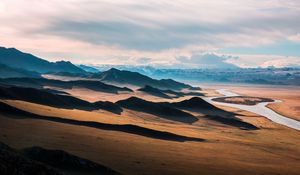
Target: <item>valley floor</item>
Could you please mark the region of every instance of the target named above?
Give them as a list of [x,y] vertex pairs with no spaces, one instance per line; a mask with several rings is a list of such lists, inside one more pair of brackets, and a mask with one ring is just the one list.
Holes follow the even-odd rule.
[[[137,134],[93,127],[76,125],[69,123],[30,118],[20,118],[15,116],[0,114],[0,141],[18,149],[33,146],[39,146],[50,149],[57,149],[64,150],[70,153],[93,161],[111,168],[121,173],[131,175],[135,174],[139,175],[166,174],[174,175],[226,174],[300,174],[300,132],[275,123],[261,116],[232,108],[219,106],[225,110],[236,113],[239,118],[260,128],[256,130],[245,130],[210,120],[200,114],[194,114],[200,119],[192,124],[186,124],[165,119],[141,112],[126,110],[120,115],[104,111],[88,111],[63,109],[14,100],[2,100],[7,104],[31,113],[81,121],[90,121],[108,124],[130,124],[151,129],[193,138],[204,139],[204,141],[184,141],[168,140],[161,138],[152,138]],[[270,106],[279,112],[290,110],[289,116],[297,118],[298,114],[297,107],[297,95],[298,90],[273,89],[241,87],[225,87],[244,95],[283,99],[283,105]],[[205,93],[209,96],[217,93],[212,89],[205,89]]]

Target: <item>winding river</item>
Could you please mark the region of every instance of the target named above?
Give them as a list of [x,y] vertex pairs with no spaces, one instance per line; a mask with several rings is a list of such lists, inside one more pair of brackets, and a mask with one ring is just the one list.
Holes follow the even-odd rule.
[[281,115],[279,114],[267,107],[268,104],[273,103],[277,103],[282,101],[276,100],[273,102],[265,102],[259,103],[255,105],[247,105],[237,104],[218,102],[214,101],[211,99],[222,97],[229,97],[238,96],[240,95],[229,91],[225,89],[220,89],[216,91],[225,96],[213,97],[208,97],[204,98],[206,101],[212,104],[220,105],[237,108],[239,109],[248,111],[265,117],[276,123],[281,124],[286,126],[300,131],[300,122]]

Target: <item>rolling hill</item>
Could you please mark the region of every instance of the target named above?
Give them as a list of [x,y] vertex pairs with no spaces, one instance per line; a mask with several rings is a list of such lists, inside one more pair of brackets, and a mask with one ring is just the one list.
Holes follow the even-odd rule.
[[47,175],[65,175],[62,173],[58,170],[45,164],[35,161],[25,157],[18,152],[18,151],[11,148],[3,143],[0,142],[0,174],[7,175],[12,174],[21,175],[19,174],[28,175],[38,175],[42,174]]
[[1,161],[0,173],[4,175],[12,174],[19,175],[41,175],[39,174],[48,175],[57,175],[72,174],[76,171],[76,174],[94,174],[116,175],[121,174],[109,168],[83,158],[78,157],[74,155],[68,153],[62,150],[51,150],[45,149],[41,147],[33,147],[27,148],[20,150],[16,150],[3,143],[0,142],[0,163]]
[[71,89],[77,87],[84,88],[96,91],[108,93],[113,93],[117,94],[119,92],[131,92],[132,90],[128,88],[125,87],[123,88],[111,85],[106,84],[99,81],[78,80],[74,81],[65,81],[55,80],[40,78],[9,78],[7,79],[0,79],[0,83],[5,84],[19,86],[37,88],[41,89],[45,86],[58,87],[56,88]]
[[237,118],[235,113],[228,112],[220,109],[216,106],[212,105],[201,98],[197,97],[193,97],[193,98],[186,100],[182,100],[184,101],[169,103],[170,102],[165,102],[159,103],[170,107],[171,107],[179,109],[188,110],[198,112],[205,114],[205,118],[212,120],[228,125],[236,127],[243,129],[251,130],[255,130],[260,129],[254,125],[251,124],[243,121],[241,119]]
[[148,101],[135,97],[130,97],[130,98],[116,102],[119,105],[125,108],[133,110],[147,113],[171,120],[177,121],[185,123],[192,123],[197,121],[199,119],[188,113],[172,107],[162,104]]
[[59,108],[72,109],[76,109],[85,110],[89,111],[102,109],[113,113],[119,114],[122,112],[122,108],[118,105],[111,102],[105,101],[100,101],[93,103],[88,102],[77,98],[72,96],[64,95],[63,95],[52,93],[47,90],[42,90],[31,88],[17,87],[11,86],[13,87],[8,87],[0,86],[0,99],[5,99],[18,100],[45,105]]
[[[186,92],[174,91],[169,89],[167,90],[155,88],[151,86],[147,85],[143,87],[138,89],[138,91],[139,91],[155,96],[163,98],[167,98],[168,99],[181,97],[186,96],[203,96],[203,93],[199,92],[195,92],[191,91],[192,92]],[[195,88],[189,88],[193,90]]]
[[150,94],[151,95],[163,98],[167,98],[169,99],[173,97],[171,97],[165,93],[163,92],[164,91],[156,88],[152,88],[154,87],[147,85],[142,88],[138,89],[138,91],[139,91]]

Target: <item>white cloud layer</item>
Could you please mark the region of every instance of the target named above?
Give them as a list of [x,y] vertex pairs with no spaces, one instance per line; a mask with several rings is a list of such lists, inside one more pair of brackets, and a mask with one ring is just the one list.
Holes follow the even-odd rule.
[[[8,47],[15,47],[51,60],[66,59],[78,63],[107,64],[139,64],[139,58],[150,58],[152,64],[164,64],[169,65],[178,63],[178,57],[190,57],[208,52],[216,52],[220,49],[235,47],[257,47],[287,41],[299,43],[300,19],[300,0],[294,0],[196,0],[192,1],[180,0],[162,0],[158,1],[152,0],[70,0],[0,0],[0,7],[0,45]],[[299,58],[271,55],[264,57],[260,55],[242,55],[239,60],[246,60],[242,63],[236,60],[232,62],[242,66],[262,65],[264,60],[274,57],[285,60],[291,64],[298,64]],[[233,52],[232,56],[239,56]]]

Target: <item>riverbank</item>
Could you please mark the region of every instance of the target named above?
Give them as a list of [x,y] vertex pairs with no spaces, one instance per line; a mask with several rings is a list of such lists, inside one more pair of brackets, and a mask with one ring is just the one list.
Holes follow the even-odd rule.
[[226,97],[208,97],[204,98],[206,101],[212,104],[221,105],[227,106],[239,109],[248,111],[265,117],[276,123],[281,124],[286,126],[300,131],[300,122],[298,121],[279,114],[266,106],[273,103],[278,103],[281,101],[276,100],[273,102],[262,102],[255,105],[250,106],[250,105],[237,104],[220,102],[214,101],[214,99],[230,97],[237,97],[240,95],[225,89],[220,89],[216,91]]
[[254,97],[246,96],[235,96],[233,97],[224,97],[214,98],[213,101],[227,103],[235,104],[250,105],[255,105],[259,103],[266,102],[273,102],[274,100],[267,98]]
[[201,87],[206,90],[208,94],[206,95],[211,96],[215,96],[215,90],[218,89],[227,89],[233,92],[235,92],[243,96],[251,96],[263,98],[269,98],[279,100],[282,102],[280,103],[272,103],[266,106],[269,108],[284,116],[300,121],[300,89],[299,87],[291,86],[277,86],[261,85],[257,86],[243,85],[244,84],[238,85],[214,84],[213,86],[209,86],[203,85]]

